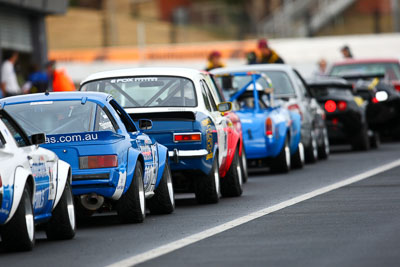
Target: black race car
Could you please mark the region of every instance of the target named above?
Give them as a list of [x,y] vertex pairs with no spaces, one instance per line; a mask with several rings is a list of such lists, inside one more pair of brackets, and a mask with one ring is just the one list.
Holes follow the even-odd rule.
[[366,107],[366,116],[369,127],[374,131],[378,131],[381,135],[394,137],[398,138],[400,133],[400,94],[394,87],[392,83],[387,80],[384,74],[372,74],[370,75],[348,75],[343,77],[353,85],[355,93],[364,99],[368,104]]
[[354,150],[367,150],[371,147],[379,147],[379,135],[370,129],[366,117],[366,110],[368,103],[361,98],[354,95],[352,84],[343,79],[334,77],[319,77],[317,80],[309,81],[308,85],[311,93],[325,110],[328,133],[330,143],[337,144],[350,143]]

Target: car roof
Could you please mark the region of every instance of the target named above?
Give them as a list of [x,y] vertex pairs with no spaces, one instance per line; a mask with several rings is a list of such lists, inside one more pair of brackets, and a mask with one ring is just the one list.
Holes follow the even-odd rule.
[[369,59],[349,59],[342,61],[336,62],[332,65],[335,66],[347,65],[360,64],[364,64],[383,63],[398,63],[399,65],[399,60],[395,58],[373,58]]
[[293,70],[293,69],[290,65],[284,64],[253,64],[249,65],[244,65],[240,66],[232,67],[219,68],[211,70],[210,73],[215,74],[225,74],[231,72],[261,71],[269,71],[267,70],[274,71],[285,71],[285,72]]
[[107,71],[100,72],[92,74],[82,81],[81,84],[82,85],[87,82],[107,78],[128,77],[133,76],[150,76],[154,75],[161,76],[177,76],[187,78],[192,80],[200,74],[206,74],[206,72],[194,69],[188,68],[164,67],[143,67],[141,68],[136,68],[122,69]]
[[63,100],[80,100],[86,97],[88,101],[89,100],[100,102],[107,102],[111,96],[111,95],[105,93],[99,92],[83,92],[77,91],[79,92],[55,92],[45,93],[29,94],[10,97],[4,98],[0,100],[1,102],[7,104],[12,104],[26,102],[48,101]]

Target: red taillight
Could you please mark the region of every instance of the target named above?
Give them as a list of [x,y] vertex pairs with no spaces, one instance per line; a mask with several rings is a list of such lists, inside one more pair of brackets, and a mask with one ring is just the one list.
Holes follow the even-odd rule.
[[298,104],[291,104],[293,105],[289,105],[288,108],[289,110],[298,112],[300,114],[301,118],[302,121],[303,117],[303,116],[300,108]]
[[339,101],[337,104],[337,107],[339,111],[343,111],[346,110],[347,106],[347,102],[343,101]]
[[325,102],[325,110],[328,112],[334,112],[336,109],[336,102],[332,100],[329,100]]
[[80,157],[79,160],[80,169],[87,169],[106,168],[117,167],[118,165],[118,160],[116,155],[102,155],[100,156],[92,156]]
[[372,100],[373,103],[379,103],[379,100],[375,97],[373,97]]
[[201,133],[192,133],[188,134],[174,134],[174,142],[190,142],[201,141]]
[[267,118],[266,123],[266,133],[267,137],[273,137],[273,125],[272,120],[271,118]]

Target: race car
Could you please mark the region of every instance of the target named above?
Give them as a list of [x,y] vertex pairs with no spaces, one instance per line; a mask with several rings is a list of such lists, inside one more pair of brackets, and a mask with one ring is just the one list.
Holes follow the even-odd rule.
[[133,69],[111,71],[91,75],[81,83],[81,91],[96,91],[110,93],[124,108],[135,122],[142,118],[152,119],[154,127],[145,131],[160,143],[168,147],[175,189],[180,192],[194,192],[198,203],[202,204],[218,202],[220,194],[225,197],[236,197],[242,195],[242,176],[240,154],[241,143],[239,135],[227,117],[221,114],[231,110],[231,103],[224,102],[218,104],[214,96],[212,84],[207,82],[209,74],[197,70],[182,68],[139,68]]
[[348,74],[342,77],[352,83],[355,93],[362,98],[368,103],[366,107],[366,116],[369,127],[376,132],[379,132],[382,136],[398,138],[400,131],[400,93],[396,91],[392,83],[388,81],[386,73],[377,73],[375,74],[372,73],[368,74]]
[[84,218],[98,211],[116,210],[122,222],[133,223],[143,222],[146,214],[146,203],[151,213],[158,213],[167,214],[173,212],[175,206],[171,175],[167,158],[168,150],[146,134],[142,133],[141,129],[150,129],[152,124],[150,120],[139,120],[138,127],[124,110],[110,95],[104,93],[84,92],[66,92],[62,93],[49,93],[28,95],[6,98],[1,101],[5,110],[9,112],[29,135],[33,135],[39,132],[47,133],[46,142],[42,146],[55,152],[59,158],[69,163],[72,169],[72,190],[76,200],[77,214],[80,218]]
[[314,98],[309,94],[306,82],[298,72],[290,66],[285,64],[255,64],[253,65],[242,66],[227,68],[231,72],[259,72],[267,75],[272,82],[274,89],[274,95],[279,101],[282,106],[292,111],[299,113],[301,117],[301,142],[304,147],[306,163],[313,163],[320,159],[327,159],[330,153],[328,137],[327,131],[324,118],[324,112]]
[[70,185],[71,181],[71,172],[70,165],[58,158],[55,153],[37,146],[45,142],[45,135],[41,133],[34,134],[29,138],[11,116],[0,107],[0,225],[0,233],[3,247],[8,250],[19,251],[31,250],[35,243],[35,225],[39,224],[43,225],[48,239],[55,240],[60,239],[72,239],[75,235],[75,215],[73,199]]
[[226,97],[230,97],[230,101],[236,103],[238,107],[236,111],[241,120],[244,134],[244,142],[247,158],[251,166],[269,166],[273,172],[289,172],[292,163],[294,167],[301,168],[304,164],[304,149],[300,139],[300,127],[301,129],[300,115],[294,112],[290,112],[286,109],[275,105],[272,93],[272,85],[268,77],[264,74],[254,72],[250,73],[246,72],[229,72],[230,68],[217,69],[212,71],[225,93]]
[[393,85],[397,91],[400,91],[400,60],[393,58],[375,58],[371,59],[347,59],[347,60],[334,63],[330,69],[328,70],[327,74],[331,76],[336,76],[340,77],[348,75],[367,75],[371,76],[371,74],[381,73],[385,73],[385,79]]
[[354,150],[368,150],[370,147],[377,148],[380,142],[379,134],[370,129],[366,116],[366,110],[368,102],[357,96],[353,95],[353,85],[345,80],[337,77],[322,77],[308,82],[311,94],[314,96],[325,110],[329,139],[330,143],[335,144],[350,143]]

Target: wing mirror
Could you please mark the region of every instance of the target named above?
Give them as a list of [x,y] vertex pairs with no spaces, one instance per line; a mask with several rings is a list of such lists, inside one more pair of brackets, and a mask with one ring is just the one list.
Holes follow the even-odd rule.
[[232,102],[223,102],[219,104],[218,104],[217,108],[219,112],[223,113],[228,112],[232,110]]
[[148,130],[152,129],[153,125],[151,120],[145,119],[139,119],[138,124],[139,122],[139,128],[142,130]]
[[43,133],[39,133],[37,134],[33,134],[31,137],[31,142],[33,145],[37,145],[44,144],[46,141],[46,135]]

